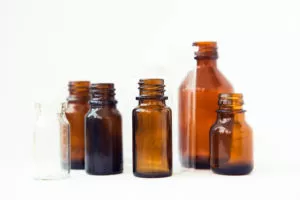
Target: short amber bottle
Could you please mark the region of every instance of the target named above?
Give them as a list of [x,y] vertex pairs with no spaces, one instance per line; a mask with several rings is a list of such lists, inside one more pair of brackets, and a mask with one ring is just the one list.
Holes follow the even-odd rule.
[[123,169],[122,139],[122,122],[121,115],[116,106],[117,102],[115,99],[115,91],[114,84],[108,83],[107,84],[101,83],[92,84],[90,90],[91,96],[90,105],[90,109],[86,116],[86,134],[85,138],[86,144],[85,169],[88,174],[97,175],[106,175],[122,173]]
[[220,108],[217,111],[217,119],[215,123],[211,128],[210,133],[210,157],[211,167],[214,172],[219,174],[232,175],[243,175],[248,174],[252,171],[253,167],[253,141],[252,130],[250,126],[246,123],[245,118],[245,111],[242,107],[243,103],[243,98],[242,94],[230,93],[226,94],[220,94],[218,103]]
[[209,157],[209,132],[210,128],[215,121],[216,115],[218,96],[219,93],[232,92],[233,90],[232,86],[217,68],[217,61],[218,55],[216,42],[196,42],[192,45],[198,48],[194,55],[197,62],[197,66],[194,70],[190,71],[182,83],[179,90],[179,124],[180,148],[181,162],[184,167],[200,169],[206,169],[210,168]]
[[165,101],[167,98],[164,94],[164,80],[160,79],[144,79],[139,81],[140,96],[136,98],[139,102],[139,106],[133,110],[133,172],[135,176],[148,178],[167,177],[172,175],[172,119],[171,109],[166,106]]
[[69,97],[67,98],[68,104],[67,102],[66,116],[69,122],[70,127],[71,145],[71,169],[84,169],[84,154],[85,156],[84,148],[85,150],[84,143],[84,122],[85,116],[89,109],[89,91],[90,81],[75,81],[73,82],[69,82]]

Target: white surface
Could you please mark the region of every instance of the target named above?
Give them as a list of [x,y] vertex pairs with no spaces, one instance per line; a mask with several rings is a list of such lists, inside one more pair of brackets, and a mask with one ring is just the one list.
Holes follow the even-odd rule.
[[[115,198],[124,199],[138,197],[163,199],[185,199],[189,196],[199,199],[255,199],[260,198],[299,199],[298,184],[300,164],[299,147],[300,133],[298,125],[299,119],[299,69],[300,23],[299,0],[150,0],[112,0],[108,1],[90,0],[85,1],[73,0],[0,0],[0,31],[1,131],[1,182],[3,199],[53,199],[60,196],[66,199],[101,198]],[[124,151],[126,164],[130,163],[131,153],[131,111],[136,104],[138,78],[160,76],[165,78],[169,97],[168,105],[172,108],[175,128],[177,123],[177,89],[185,73],[194,66],[192,42],[196,40],[217,40],[219,44],[219,68],[231,82],[237,91],[244,93],[247,112],[247,120],[254,130],[255,138],[255,172],[247,177],[228,177],[213,175],[209,172],[199,172],[191,174],[179,174],[168,179],[147,180],[134,178],[129,167],[127,174],[109,177],[94,177],[73,173],[71,179],[59,182],[34,182],[30,176],[30,159],[32,144],[32,131],[33,101],[47,98],[54,102],[58,102],[66,96],[67,84],[68,80],[88,79],[94,82],[115,82],[119,109],[123,115]],[[173,134],[176,138],[177,132],[176,128]]]

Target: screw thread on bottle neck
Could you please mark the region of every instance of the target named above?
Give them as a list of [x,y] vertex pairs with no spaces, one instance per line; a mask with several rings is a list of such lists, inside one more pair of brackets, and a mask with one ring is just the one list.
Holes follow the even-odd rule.
[[68,83],[69,91],[69,97],[66,99],[69,101],[88,101],[89,99],[89,90],[90,82],[88,81],[72,81]]
[[96,84],[92,84],[90,88],[91,97],[90,104],[93,105],[104,105],[111,104],[109,105],[114,105],[118,102],[115,99],[115,91],[114,84],[112,83],[94,83]]
[[137,97],[138,101],[140,99],[155,99],[164,100],[168,98],[164,96],[165,89],[164,91],[165,84],[164,86],[164,80],[162,79],[141,79],[138,84],[139,84],[139,97]]

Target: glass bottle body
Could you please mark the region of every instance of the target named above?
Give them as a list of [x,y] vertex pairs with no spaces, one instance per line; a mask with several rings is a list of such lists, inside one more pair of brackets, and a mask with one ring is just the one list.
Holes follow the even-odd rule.
[[210,131],[210,143],[211,167],[214,172],[219,174],[232,175],[243,175],[248,174],[252,171],[253,167],[253,141],[252,130],[250,126],[246,123],[244,114],[246,113],[242,108],[242,94],[220,94],[219,107],[217,119]]
[[[85,137],[86,147],[85,166],[87,174],[97,175],[101,175],[118,174],[123,172],[123,162],[122,139],[122,122],[121,115],[116,107],[116,102],[112,96],[109,100],[107,96],[100,100],[96,98],[92,98],[90,111],[86,114],[86,130]],[[95,88],[98,86],[102,88],[97,90],[103,95],[114,96],[113,84],[95,84]],[[104,89],[101,87],[110,87],[110,89]]]
[[69,129],[69,125],[65,117],[64,112],[58,113],[54,105],[36,104],[37,118],[35,126],[34,139],[34,179],[41,179],[45,180],[50,179],[60,179],[69,177],[70,169],[70,144]]
[[[161,96],[154,96],[147,94],[148,95],[138,97],[139,101],[139,106],[133,110],[133,172],[135,176],[149,178],[172,176],[172,116],[171,109],[165,105],[165,97]],[[147,79],[140,81],[140,85],[144,82],[151,85],[156,83],[162,84],[160,81]],[[154,86],[153,90],[155,90]]]
[[[179,89],[179,126],[181,163],[185,167],[193,167],[199,169],[205,169],[210,168],[209,155],[209,132],[211,125],[215,122],[218,98],[218,94],[224,92],[232,92],[233,90],[231,85],[217,68],[216,58],[212,52],[217,50],[216,49],[207,53],[202,57],[196,57],[197,61],[197,69],[189,72]],[[204,54],[200,51],[200,55]]]
[[89,82],[83,81],[76,82],[70,82],[69,85],[70,95],[68,99],[67,109],[66,112],[66,116],[68,120],[70,125],[71,147],[71,169],[85,169],[84,162],[85,151],[84,133],[85,129],[84,126],[85,116],[88,111],[90,107],[88,102],[89,100]]

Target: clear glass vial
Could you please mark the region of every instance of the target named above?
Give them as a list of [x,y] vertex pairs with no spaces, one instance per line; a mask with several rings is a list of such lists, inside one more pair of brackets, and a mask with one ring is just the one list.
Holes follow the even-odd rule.
[[34,179],[41,179],[45,180],[50,179],[60,179],[69,177],[70,169],[70,146],[69,125],[65,115],[66,104],[62,104],[59,112],[55,105],[49,104],[45,104],[35,103],[36,115],[36,120],[34,134],[34,149],[33,153],[34,163]]

